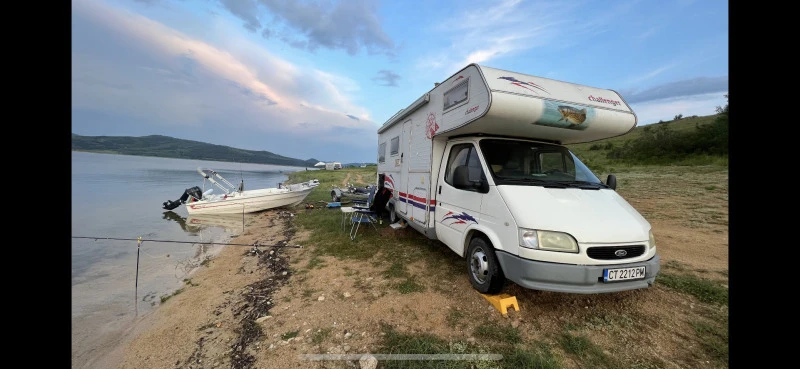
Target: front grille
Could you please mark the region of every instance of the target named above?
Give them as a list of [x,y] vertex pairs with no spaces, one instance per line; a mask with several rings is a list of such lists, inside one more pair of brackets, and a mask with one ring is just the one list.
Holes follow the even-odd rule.
[[[587,249],[587,254],[591,259],[606,260],[620,260],[632,258],[640,256],[645,252],[645,245],[634,245],[632,246],[613,246],[591,247]],[[625,250],[625,255],[619,257],[616,253],[621,250]]]

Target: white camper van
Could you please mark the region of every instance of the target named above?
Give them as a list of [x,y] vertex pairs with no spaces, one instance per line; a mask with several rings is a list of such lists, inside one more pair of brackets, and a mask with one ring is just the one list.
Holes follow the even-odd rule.
[[626,134],[637,125],[636,115],[619,94],[613,91],[470,64],[435,87],[384,123],[378,130],[378,184],[393,191],[387,206],[392,222],[402,219],[412,228],[432,239],[437,239],[466,260],[465,269],[474,288],[482,293],[496,293],[502,290],[506,278],[529,289],[574,293],[602,293],[644,288],[652,285],[660,268],[660,261],[650,224],[616,192],[616,177],[610,174],[605,184],[563,145],[593,141]]

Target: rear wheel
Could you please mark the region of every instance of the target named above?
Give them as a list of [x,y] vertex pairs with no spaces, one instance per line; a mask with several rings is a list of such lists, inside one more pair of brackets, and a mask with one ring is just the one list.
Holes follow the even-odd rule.
[[505,282],[505,278],[500,266],[493,248],[491,244],[483,238],[477,237],[471,240],[467,252],[466,265],[469,278],[472,285],[478,292],[486,294],[495,294],[501,291]]

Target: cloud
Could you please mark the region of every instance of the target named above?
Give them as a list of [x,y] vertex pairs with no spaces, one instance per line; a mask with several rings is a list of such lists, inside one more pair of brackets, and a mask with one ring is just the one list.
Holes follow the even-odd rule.
[[[290,157],[304,158],[322,156],[325,152],[358,162],[374,157],[377,125],[370,120],[368,111],[352,102],[351,95],[359,91],[359,85],[350,79],[320,70],[300,68],[277,57],[245,39],[233,36],[224,40],[225,49],[184,34],[145,17],[93,1],[74,0],[72,10],[72,100],[74,133],[88,135],[140,135],[159,134],[252,150],[266,150]],[[216,37],[227,37],[224,31]],[[343,137],[340,132],[351,132]]]
[[262,26],[257,16],[258,11],[256,0],[219,0],[223,7],[237,17],[244,21],[244,28],[252,32],[258,31]]
[[643,81],[648,80],[657,76],[667,71],[676,67],[679,63],[670,63],[670,64],[658,67],[650,71],[639,76],[633,77],[629,79],[629,84],[641,83]]
[[625,98],[628,103],[644,102],[654,100],[677,97],[698,95],[710,93],[717,93],[721,96],[728,91],[728,76],[722,76],[720,77],[701,77],[669,83],[650,88],[643,91],[627,90],[620,91],[620,94]]
[[271,19],[261,33],[265,37],[270,38],[274,36],[291,46],[313,52],[320,48],[335,50],[340,49],[354,56],[364,48],[369,54],[381,54],[391,56],[395,55],[396,47],[394,42],[382,28],[378,14],[378,2],[373,0],[354,0],[340,1],[333,3],[325,1],[311,1],[301,2],[278,0],[220,0],[224,8],[244,22],[244,27],[254,33],[263,27],[258,19]]
[[678,96],[662,99],[642,101],[635,103],[629,103],[637,115],[638,125],[645,125],[662,121],[671,121],[675,116],[680,114],[686,117],[695,115],[700,116],[706,116],[716,114],[716,107],[725,105],[729,102],[724,96],[727,92],[711,93],[683,96]]
[[378,72],[378,76],[372,78],[372,80],[379,81],[379,85],[386,86],[397,87],[397,80],[401,78],[399,75],[391,71],[387,70],[381,70]]
[[548,54],[598,35],[619,18],[623,18],[631,8],[630,4],[615,4],[600,11],[592,10],[592,17],[585,17],[587,5],[577,2],[526,2],[519,0],[505,0],[488,3],[483,6],[471,6],[465,7],[446,18],[437,27],[436,32],[447,35],[450,46],[437,53],[422,58],[419,64],[421,69],[445,69],[444,73],[453,73],[469,63],[487,63],[492,60],[512,56],[534,49],[548,47]]

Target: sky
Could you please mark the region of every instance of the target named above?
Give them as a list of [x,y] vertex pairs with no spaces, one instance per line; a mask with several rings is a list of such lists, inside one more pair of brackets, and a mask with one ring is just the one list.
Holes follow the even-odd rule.
[[618,91],[636,113],[639,126],[671,120],[676,116],[713,115],[716,107],[728,104],[728,1],[710,0],[629,1],[421,0],[388,1],[368,0],[72,0],[71,76],[72,86],[72,133],[90,136],[136,136],[161,135],[248,150],[267,151],[292,158],[351,163],[376,163],[378,128],[391,116],[470,63]]

